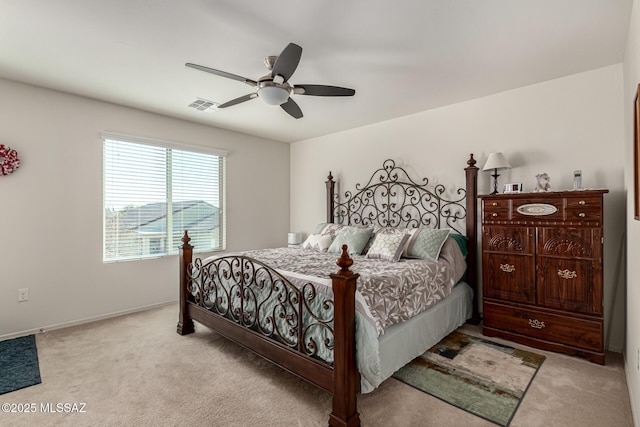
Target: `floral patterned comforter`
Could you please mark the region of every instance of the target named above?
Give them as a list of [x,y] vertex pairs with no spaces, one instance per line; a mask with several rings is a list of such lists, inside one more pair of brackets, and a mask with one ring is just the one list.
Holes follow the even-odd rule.
[[[357,289],[366,304],[365,316],[375,326],[378,336],[382,335],[386,327],[406,320],[424,311],[449,295],[453,287],[462,277],[466,268],[466,263],[460,249],[452,239],[448,239],[444,244],[438,261],[403,259],[398,262],[390,262],[377,259],[369,259],[364,256],[353,256],[354,263],[350,270],[360,275],[357,281]],[[330,274],[339,270],[336,264],[337,254],[297,248],[280,248],[249,251],[242,254],[261,261],[278,270],[287,277],[287,272],[320,278],[319,283],[327,283]]]

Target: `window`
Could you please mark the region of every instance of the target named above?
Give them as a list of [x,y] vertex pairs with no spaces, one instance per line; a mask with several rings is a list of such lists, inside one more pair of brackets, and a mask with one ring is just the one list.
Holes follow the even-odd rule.
[[225,249],[224,212],[225,152],[184,146],[167,142],[103,133],[104,148],[103,159],[103,195],[104,199],[103,236],[103,258],[105,262],[155,257],[177,253],[184,230],[188,230],[196,251],[215,251]]

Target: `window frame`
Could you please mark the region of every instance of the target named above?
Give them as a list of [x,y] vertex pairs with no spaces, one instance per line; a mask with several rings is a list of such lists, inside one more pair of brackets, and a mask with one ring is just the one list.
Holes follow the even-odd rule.
[[[214,249],[209,247],[203,248],[195,245],[194,252],[206,252],[213,253],[226,251],[226,162],[229,153],[223,149],[196,146],[164,140],[134,136],[110,132],[100,132],[103,151],[102,160],[103,164],[102,171],[102,226],[103,230],[102,237],[102,257],[103,263],[134,261],[174,256],[178,254],[178,248],[172,249],[173,234],[173,225],[167,224],[163,236],[158,239],[163,239],[167,248],[161,253],[122,257],[107,258],[107,225],[106,186],[107,178],[106,163],[107,159],[106,152],[107,140],[117,142],[147,145],[152,147],[215,156],[219,157],[218,182],[218,207],[220,245]],[[173,205],[173,200],[169,200],[168,194],[171,194],[173,183],[166,181],[165,186],[166,195],[164,201],[169,206]],[[168,222],[172,223],[173,209],[167,209]],[[166,152],[167,161],[171,158],[173,151]],[[171,172],[170,166],[166,172],[168,176]]]

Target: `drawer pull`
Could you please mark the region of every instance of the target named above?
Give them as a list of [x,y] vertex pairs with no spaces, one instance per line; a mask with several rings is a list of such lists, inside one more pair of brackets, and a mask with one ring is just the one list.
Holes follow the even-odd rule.
[[536,319],[528,319],[529,325],[530,326],[533,328],[537,329],[541,329],[545,328],[545,323]]
[[557,273],[559,277],[563,278],[564,279],[572,279],[577,277],[577,275],[576,271],[571,271],[567,269],[563,270],[561,270],[559,269]]
[[504,264],[500,264],[500,268],[503,272],[510,273],[514,271],[515,271],[515,265]]
[[584,205],[587,203],[583,200],[581,200],[577,203],[580,205]]
[[583,212],[581,212],[577,215],[582,218],[586,217],[586,214]]
[[493,202],[492,205],[493,206],[498,206],[498,203],[497,202]]
[[492,213],[491,217],[492,216],[493,217],[497,217],[498,215],[498,213]]

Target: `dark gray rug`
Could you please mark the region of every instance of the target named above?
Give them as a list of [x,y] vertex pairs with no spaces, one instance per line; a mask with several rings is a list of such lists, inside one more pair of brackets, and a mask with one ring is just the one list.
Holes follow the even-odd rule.
[[394,374],[395,378],[457,407],[502,426],[509,425],[530,384],[545,358],[544,356],[455,331],[433,347]]
[[35,336],[31,335],[3,341],[0,341],[0,395],[37,384],[41,382]]

